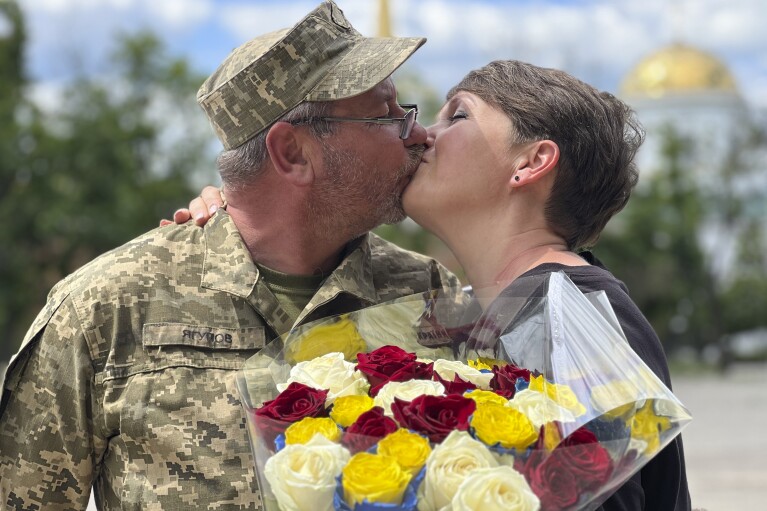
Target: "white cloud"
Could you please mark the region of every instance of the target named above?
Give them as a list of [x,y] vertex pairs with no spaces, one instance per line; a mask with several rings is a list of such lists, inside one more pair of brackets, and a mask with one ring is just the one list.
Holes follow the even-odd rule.
[[[303,1],[248,3],[233,3],[222,6],[215,14],[223,27],[231,31],[240,43],[252,39],[260,34],[292,26],[298,22],[317,6],[317,1]],[[374,12],[369,2],[364,2],[348,0],[338,0],[337,3],[354,27],[365,35],[373,35],[375,31]],[[392,2],[392,7],[403,3],[404,2]]]
[[[767,17],[767,3],[762,0],[689,0],[681,3],[664,0],[596,0],[565,4],[545,1],[510,3],[485,0],[468,3],[455,0],[424,0],[406,12],[416,20],[408,34],[425,34],[430,41],[415,59],[428,75],[440,79],[440,89],[445,90],[467,70],[483,65],[492,58],[514,58],[540,65],[562,68],[599,87],[616,91],[622,79],[642,57],[676,40],[680,40],[699,47],[725,60],[740,83],[750,83],[754,73],[767,77],[767,63],[762,61],[767,43],[767,32],[758,25]],[[762,94],[755,94],[756,87],[750,85],[744,92],[747,97],[765,105]]]
[[195,26],[203,22],[210,16],[214,9],[214,7],[211,0],[173,0],[151,1],[146,1],[146,8],[149,14],[154,17],[165,26],[170,25],[171,27],[184,28]]
[[28,32],[27,64],[28,72],[33,78],[67,79],[80,74],[98,74],[109,66],[108,60],[113,50],[117,35],[148,29],[171,41],[206,22],[213,8],[213,0],[21,0],[20,5],[24,13]]
[[740,5],[740,8],[722,12],[717,16],[710,18],[703,35],[711,44],[728,49],[747,49],[756,45],[764,46],[767,41],[767,33],[764,29],[764,22],[767,17],[767,4],[762,3],[752,11]]
[[[428,42],[405,67],[418,69],[442,94],[468,71],[497,58],[515,58],[546,66],[560,67],[601,88],[616,91],[623,76],[646,54],[679,39],[711,52],[727,62],[748,99],[767,106],[763,85],[767,78],[767,31],[760,26],[767,17],[767,2],[760,0],[585,0],[574,2],[547,0],[508,2],[497,0],[390,0],[394,32],[403,36],[427,36]],[[225,0],[20,0],[28,19],[31,60],[37,75],[63,74],[64,70],[93,61],[105,54],[116,31],[129,31],[144,27],[152,28],[178,47],[203,69],[212,70],[233,47],[262,33],[293,25],[318,4],[318,0]],[[375,34],[378,3],[373,0],[336,0],[356,28],[366,35]],[[196,44],[199,51],[186,47]]]
[[269,32],[294,25],[306,15],[311,8],[309,3],[292,2],[286,5],[274,3],[262,4],[240,4],[226,5],[218,11],[217,17],[224,28],[231,31],[237,41],[241,43],[249,40],[261,34]]
[[132,7],[142,0],[21,0],[20,4],[26,9],[44,13],[59,13],[73,9],[77,10],[82,9],[110,8],[127,9]]

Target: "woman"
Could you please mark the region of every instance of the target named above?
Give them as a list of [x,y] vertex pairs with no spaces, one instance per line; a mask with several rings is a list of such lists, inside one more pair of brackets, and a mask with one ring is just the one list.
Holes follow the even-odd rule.
[[[625,206],[638,177],[633,159],[644,135],[630,108],[609,93],[601,92],[565,73],[516,61],[497,61],[470,73],[450,91],[434,125],[428,128],[428,138],[421,165],[402,196],[406,214],[444,241],[461,264],[482,308],[488,313],[507,297],[517,296],[529,278],[561,270],[584,292],[604,290],[633,349],[669,388],[670,382],[666,359],[658,338],[621,283],[586,249],[594,245],[608,220]],[[690,510],[681,438],[677,438],[603,504],[603,510]],[[204,220],[208,214],[201,198],[190,204],[195,217]],[[217,206],[221,199],[207,189],[207,202]],[[175,220],[187,220],[183,211]]]
[[[660,342],[646,319],[629,297],[626,288],[585,249],[594,245],[608,220],[625,206],[638,176],[633,159],[644,135],[630,108],[608,93],[600,92],[565,73],[513,61],[501,61],[471,72],[449,92],[436,124],[428,128],[428,142],[419,169],[402,197],[407,215],[442,239],[455,255],[486,312],[506,298],[525,294],[520,288],[539,275],[562,270],[584,292],[605,290],[631,346],[669,388],[668,368]],[[690,509],[681,441],[679,437],[622,487],[603,506],[604,510],[633,509],[663,510]]]

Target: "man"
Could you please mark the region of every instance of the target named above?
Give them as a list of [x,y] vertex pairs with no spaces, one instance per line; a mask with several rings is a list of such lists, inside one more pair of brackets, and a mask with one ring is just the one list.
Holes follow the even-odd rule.
[[236,370],[272,338],[313,319],[347,312],[405,295],[457,285],[456,279],[432,259],[405,251],[367,232],[378,224],[403,219],[399,197],[418,163],[426,131],[415,122],[416,110],[399,106],[390,74],[424,43],[424,39],[367,39],[354,30],[334,3],[326,1],[291,29],[260,36],[235,50],[202,86],[197,97],[225,147],[219,165],[228,202],[202,230],[191,224],[166,226],[150,232],[94,260],[55,286],[8,369],[0,405],[0,505],[7,509],[85,509],[92,487],[102,509],[261,509],[244,419],[235,385]]

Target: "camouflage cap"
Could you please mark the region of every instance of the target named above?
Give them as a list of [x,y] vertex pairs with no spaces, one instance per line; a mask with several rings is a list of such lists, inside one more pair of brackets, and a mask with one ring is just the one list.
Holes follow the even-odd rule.
[[325,1],[292,28],[276,31],[257,37],[234,50],[198,90],[197,99],[226,149],[236,148],[268,127],[285,113],[304,101],[331,101],[351,97],[367,91],[388,77],[425,42],[426,38],[366,38],[353,28],[337,5],[331,1]]

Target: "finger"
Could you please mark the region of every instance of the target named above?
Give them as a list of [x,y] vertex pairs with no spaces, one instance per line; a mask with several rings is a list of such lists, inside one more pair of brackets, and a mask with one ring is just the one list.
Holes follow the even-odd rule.
[[161,227],[173,224],[174,222],[170,220],[166,219],[161,219],[159,226]]
[[192,218],[190,211],[187,209],[183,208],[176,211],[173,216],[173,221],[177,224],[181,224],[185,223]]
[[212,215],[218,208],[225,207],[225,202],[220,189],[212,186],[206,186],[202,191],[200,197],[204,202],[208,213]]
[[196,224],[201,226],[206,224],[210,217],[208,206],[202,197],[197,197],[190,202],[189,207],[189,211]]

